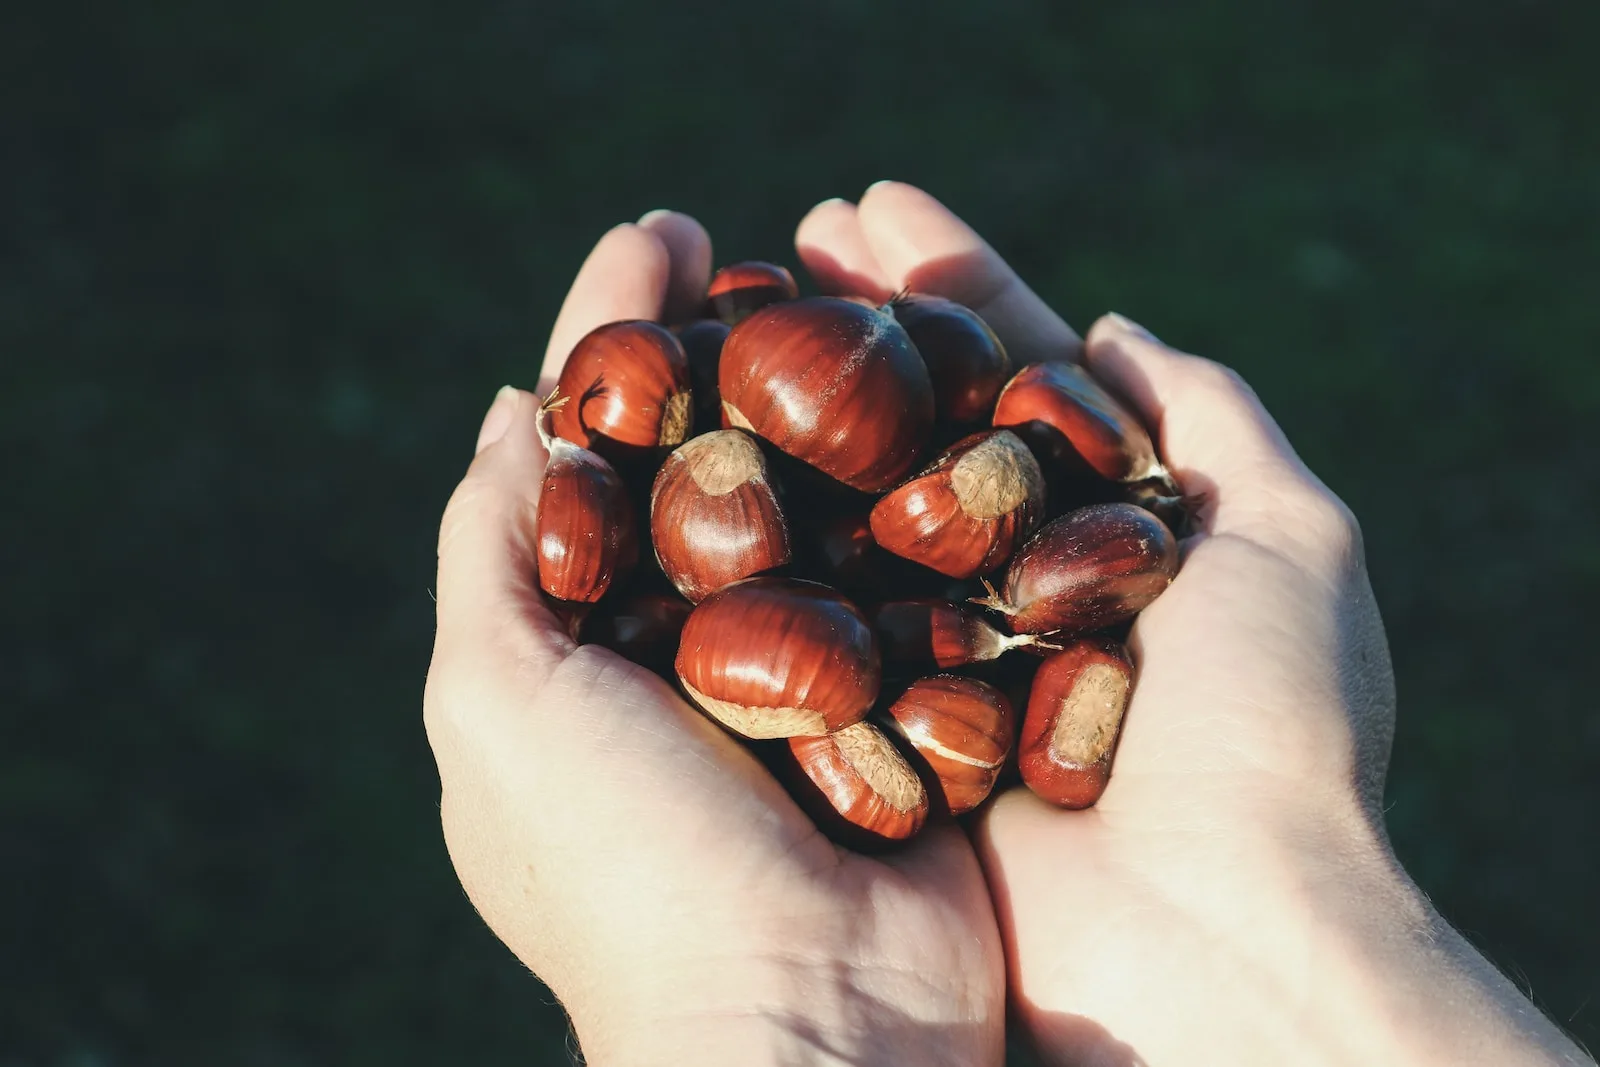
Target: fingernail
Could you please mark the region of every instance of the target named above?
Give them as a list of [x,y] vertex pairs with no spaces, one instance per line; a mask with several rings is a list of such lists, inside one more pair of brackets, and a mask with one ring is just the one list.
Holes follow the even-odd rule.
[[880,179],[867,187],[866,193],[870,193],[882,187],[897,184],[893,179]]
[[522,392],[507,384],[497,392],[494,400],[483,421],[475,448],[475,454],[480,453],[503,437],[512,423],[521,400]]
[[813,209],[843,204],[848,206],[849,202],[844,198],[835,196],[823,200],[817,203]]
[[1160,343],[1158,339],[1147,329],[1124,316],[1115,312],[1108,312],[1106,318],[1112,322],[1121,330],[1155,343]]
[[643,215],[638,220],[638,225],[647,225],[674,213],[671,210],[662,208],[649,211]]

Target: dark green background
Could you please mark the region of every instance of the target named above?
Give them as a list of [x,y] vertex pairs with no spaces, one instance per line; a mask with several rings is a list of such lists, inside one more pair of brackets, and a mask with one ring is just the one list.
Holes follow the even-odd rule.
[[0,919],[0,1064],[557,1064],[565,1027],[549,997],[483,929],[455,884],[442,847],[419,706],[430,641],[434,522],[497,385],[533,382],[545,332],[569,277],[602,230],[660,205],[696,212],[719,240],[719,258],[791,255],[791,227],[810,204],[890,176],[922,183],[970,219],[1075,323],[1115,307],[1179,344],[1235,364],[1257,387],[1309,461],[1360,514],[1400,677],[1401,713],[1388,816],[1402,857],[1442,909],[1563,1023],[1593,1045],[1600,1036],[1600,723],[1592,697],[1600,395],[1600,154],[1594,128],[1600,7],[1591,3],[1200,3],[1069,5],[1022,2],[709,6],[626,3],[457,5],[294,0],[269,4],[39,5],[0,24],[0,427],[5,443]]

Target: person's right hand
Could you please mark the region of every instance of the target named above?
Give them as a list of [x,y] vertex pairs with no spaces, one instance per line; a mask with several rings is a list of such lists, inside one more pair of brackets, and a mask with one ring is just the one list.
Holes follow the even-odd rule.
[[880,296],[904,288],[944,295],[977,309],[1022,360],[1076,359],[1141,413],[1185,491],[1197,498],[1198,533],[1184,542],[1184,565],[1172,586],[1139,619],[1129,641],[1140,673],[1108,788],[1095,809],[1059,811],[1020,788],[998,798],[982,817],[976,836],[1006,945],[1013,1007],[1049,1062],[1100,1067],[1186,1065],[1588,1063],[1575,1048],[1444,922],[1399,869],[1382,830],[1380,806],[1394,720],[1394,688],[1386,641],[1365,568],[1359,531],[1350,511],[1304,467],[1248,386],[1223,366],[1175,351],[1116,315],[1098,321],[1084,343],[966,226],[920,189],[880,182],[855,205],[834,200],[817,206],[796,235],[803,261],[825,287]]

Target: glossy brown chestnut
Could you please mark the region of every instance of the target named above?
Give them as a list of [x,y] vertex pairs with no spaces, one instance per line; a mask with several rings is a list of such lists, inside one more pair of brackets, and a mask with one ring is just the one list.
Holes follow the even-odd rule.
[[744,736],[759,739],[820,735],[862,720],[876,699],[881,679],[881,664],[875,636],[856,607],[825,585],[792,579],[760,577],[739,582],[714,593],[697,606],[684,628],[676,660],[677,675],[688,696],[712,717]]
[[1116,641],[1087,638],[1074,643],[1045,661],[1036,674],[1025,714],[1019,748],[1019,766],[1023,780],[1038,796],[1068,809],[1092,806],[1102,795],[1110,775],[1115,748],[1133,686],[1133,668],[1125,649]]
[[[822,737],[795,737],[788,740],[793,757],[828,809],[805,791],[796,790],[797,798],[825,830],[836,830],[833,815],[866,840],[886,844],[911,838],[925,822],[929,806],[928,791],[915,771],[884,733],[870,723],[859,722]],[[846,836],[846,843],[856,844],[854,833]]]
[[1013,744],[1014,718],[1011,704],[1000,690],[979,680],[951,675],[939,675],[916,680],[887,710],[885,728],[896,732],[915,750],[935,776],[945,810],[958,816],[978,806],[989,794]]
[[1157,479],[1171,484],[1171,476],[1160,462],[1148,432],[1135,416],[1080,367],[1061,361],[1026,366],[1007,383],[996,403],[991,424],[1015,430],[1043,462],[1070,474],[1094,474],[1119,483]]
[[871,531],[877,543],[889,551],[952,577],[966,578],[991,571],[1007,562],[1017,544],[1031,533],[1043,517],[1045,485],[1038,463],[1022,441],[1008,430],[991,430],[968,436],[948,449],[928,468],[878,501],[871,511]]
[[670,675],[682,630],[694,606],[675,594],[640,592],[623,597],[614,605],[601,605],[584,621],[581,632],[581,643],[601,645],[657,673]]
[[690,439],[669,456],[655,478],[651,494],[650,525],[656,559],[669,580],[688,599],[697,603],[714,591],[746,577],[787,564],[791,557],[790,532],[763,454],[753,438],[739,430],[719,430]]
[[569,399],[551,419],[554,435],[590,449],[615,462],[634,460],[658,449],[674,448],[689,436],[693,424],[692,393],[687,358],[680,342],[670,331],[653,322],[634,320],[605,324],[588,333],[572,350],[559,376],[556,393]]
[[746,261],[725,266],[715,273],[708,288],[708,307],[710,314],[733,326],[756,310],[778,302],[797,299],[798,288],[792,274],[782,266],[760,261]]
[[543,424],[550,411],[559,409],[565,399],[554,393],[542,412],[538,429],[549,453],[541,486],[535,533],[539,583],[544,592],[560,600],[593,603],[629,572],[637,561],[638,545],[634,512],[624,481],[604,458],[567,440],[551,437]]
[[1035,648],[1041,652],[1052,651],[1058,646],[1036,634],[1007,635],[998,629],[976,608],[943,599],[926,598],[886,602],[873,613],[873,626],[880,639],[884,661],[895,671],[922,673],[932,670],[945,670],[994,660],[1015,648]]
[[1001,390],[1012,375],[1012,364],[1003,345],[979,315],[964,306],[938,296],[910,293],[898,296],[890,303],[894,316],[906,330],[927,366],[934,390],[936,417],[940,423],[967,424],[988,420]]
[[840,482],[864,492],[881,492],[899,482],[912,468],[928,440],[933,420],[933,394],[927,371],[910,338],[889,313],[837,298],[820,297],[777,304],[757,311],[733,329],[723,348],[718,380],[726,425],[746,429]]
[[717,319],[700,319],[678,327],[675,331],[684,349],[689,366],[694,412],[693,428],[702,432],[721,426],[721,405],[717,382],[718,368],[722,347],[731,329],[727,324]]
[[1010,627],[1017,633],[1088,632],[1128,621],[1163,592],[1179,568],[1176,541],[1165,525],[1149,511],[1131,504],[1111,503],[1080,508],[1048,523],[1021,548],[1007,569],[1003,590],[976,602],[1008,616]]

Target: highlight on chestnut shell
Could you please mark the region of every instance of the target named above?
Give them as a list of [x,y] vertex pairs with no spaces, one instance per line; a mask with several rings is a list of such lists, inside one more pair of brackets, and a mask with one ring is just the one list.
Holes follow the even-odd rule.
[[1062,362],[1045,362],[1024,367],[1006,385],[998,397],[992,418],[993,426],[1013,429],[1029,446],[1043,463],[1073,474],[1092,474],[1117,482],[1157,481],[1177,491],[1169,472],[1160,461],[1148,432],[1137,417],[1079,366]]
[[655,478],[651,493],[650,526],[656,559],[671,583],[693,603],[736,581],[787,564],[792,556],[789,527],[762,451],[751,437],[738,430],[717,430],[691,439],[670,454]]
[[1012,363],[1001,341],[977,313],[949,299],[928,294],[902,293],[891,300],[891,311],[907,332],[927,366],[934,391],[936,418],[940,423],[963,425],[987,420],[1005,383],[1012,377]]
[[693,396],[686,353],[677,336],[658,324],[640,319],[603,324],[580,340],[569,355],[559,375],[556,393],[569,399],[551,418],[554,435],[594,451],[614,463],[639,459],[661,449],[674,448],[689,436],[693,425]]
[[1024,443],[1009,430],[990,430],[968,436],[944,452],[931,466],[878,501],[871,511],[871,531],[877,543],[889,551],[956,579],[967,578],[994,570],[1008,560],[1019,542],[1033,532],[1044,513],[1045,485],[1039,465]]
[[639,555],[634,512],[624,481],[603,457],[570,441],[551,437],[545,425],[546,418],[569,401],[555,392],[541,408],[536,428],[548,451],[535,524],[535,552],[540,588],[548,595],[562,601],[594,603],[631,571]]
[[863,492],[882,492],[899,482],[914,466],[930,437],[934,414],[933,392],[927,369],[906,332],[889,312],[838,298],[818,297],[775,304],[755,312],[735,327],[724,344],[719,369],[719,387],[726,425],[748,430],[836,480]]
[[1109,639],[1082,639],[1046,660],[1035,676],[1024,719],[1019,749],[1019,767],[1024,783],[1043,799],[1066,808],[1086,808],[1097,802],[1109,782],[1114,755],[1134,683],[1133,665],[1122,645]]
[[1043,654],[1060,648],[1045,636],[1033,634],[1006,634],[989,622],[982,612],[970,606],[939,598],[919,598],[882,603],[873,614],[873,625],[881,643],[883,661],[893,669],[919,673],[956,668],[994,660],[1015,649],[1028,648]]
[[1155,600],[1171,582],[1179,563],[1176,541],[1165,525],[1151,512],[1129,503],[1093,504],[1048,522],[1019,550],[1007,569],[1002,592],[989,587],[989,596],[974,601],[1006,616],[1013,632],[1040,634],[1054,632],[1079,633],[1102,629],[1128,621]]
[[779,265],[761,261],[745,261],[721,267],[711,278],[708,289],[708,313],[731,326],[736,325],[753,312],[772,304],[798,298],[798,287],[790,271]]
[[897,733],[913,748],[936,780],[929,787],[941,797],[943,809],[952,815],[961,815],[975,808],[988,797],[1011,750],[1014,736],[1014,717],[1011,703],[1001,691],[983,681],[952,675],[940,675],[918,679],[887,709],[884,727]]
[[796,798],[825,832],[849,845],[885,845],[909,839],[923,827],[930,806],[927,789],[915,770],[883,732],[868,722],[859,722],[822,737],[795,737],[788,740],[792,756],[812,789],[795,788]]
[[838,593],[818,583],[786,578],[754,577],[729,586],[704,599],[691,614],[681,636],[675,665],[680,683],[692,702],[734,732],[755,739],[821,735],[862,720],[877,698],[881,677],[880,655],[875,636],[857,608]]

